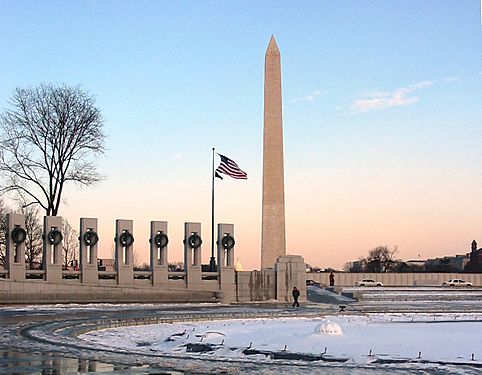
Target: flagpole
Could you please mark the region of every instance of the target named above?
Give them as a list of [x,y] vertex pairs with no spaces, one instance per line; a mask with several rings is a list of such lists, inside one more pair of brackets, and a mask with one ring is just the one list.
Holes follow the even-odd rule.
[[215,273],[216,269],[216,261],[214,255],[214,235],[215,231],[214,226],[214,215],[215,201],[215,197],[214,192],[215,194],[214,186],[215,174],[214,163],[214,159],[215,149],[213,146],[212,151],[212,205],[211,209],[212,213],[211,218],[211,250],[210,267],[210,271]]

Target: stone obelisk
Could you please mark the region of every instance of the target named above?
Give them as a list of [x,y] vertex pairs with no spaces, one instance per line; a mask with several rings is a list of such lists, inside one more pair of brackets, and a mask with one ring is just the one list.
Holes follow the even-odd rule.
[[280,58],[280,52],[273,35],[269,42],[265,57],[264,107],[263,167],[262,227],[261,260],[261,268],[273,268],[278,257],[286,254],[284,188],[283,136],[282,119],[281,69]]

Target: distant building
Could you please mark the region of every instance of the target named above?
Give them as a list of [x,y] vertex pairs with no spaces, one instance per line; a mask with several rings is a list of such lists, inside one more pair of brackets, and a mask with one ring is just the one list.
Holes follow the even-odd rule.
[[239,260],[239,258],[236,263],[234,269],[235,267],[235,271],[239,272],[243,271],[243,268]]
[[417,259],[415,260],[408,260],[403,263],[407,266],[407,268],[410,270],[422,272],[425,271],[425,266],[426,260]]
[[115,260],[113,259],[98,259],[98,270],[101,271],[115,271]]
[[363,260],[359,260],[348,263],[348,271],[357,273],[358,272],[365,272],[367,265],[367,263],[365,259],[361,259]]
[[467,263],[469,263],[470,259],[467,254],[465,255],[460,255],[440,257],[441,258],[428,259],[425,263],[425,271],[430,272],[463,272]]
[[322,269],[320,267],[316,266],[311,266],[310,264],[306,264],[306,272],[311,273],[309,272],[318,273],[322,272]]
[[[404,273],[407,272],[462,272],[482,272],[482,248],[477,249],[477,243],[474,239],[471,244],[471,252],[469,253],[434,258],[425,260],[419,259],[415,259],[404,261],[395,261],[393,267],[388,272]],[[370,263],[367,263],[366,259],[361,259],[356,261],[346,263],[344,269],[349,272],[374,272],[370,267]]]
[[471,246],[471,251],[467,256],[469,257],[469,261],[465,266],[465,271],[470,272],[482,272],[482,249],[477,249],[477,242],[473,239]]

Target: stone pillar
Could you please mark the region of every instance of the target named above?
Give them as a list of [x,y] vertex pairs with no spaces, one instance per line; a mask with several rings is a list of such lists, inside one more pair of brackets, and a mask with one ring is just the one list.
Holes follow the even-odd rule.
[[296,255],[288,255],[279,257],[278,257],[275,268],[276,272],[276,299],[280,301],[294,301],[291,294],[293,287],[297,287],[299,289],[300,293],[299,301],[306,301],[306,265],[302,256]]
[[168,225],[166,221],[151,221],[150,228],[150,263],[152,275],[152,284],[158,286],[167,286],[168,282]]
[[6,268],[8,271],[8,279],[15,281],[20,281],[25,280],[25,270],[26,266],[25,261],[25,241],[26,237],[25,222],[25,216],[21,214],[8,213],[6,217],[7,230],[6,237]]
[[99,241],[98,232],[98,224],[96,218],[80,218],[80,235],[79,239],[80,256],[81,283],[85,284],[98,284],[98,239]]
[[262,231],[261,254],[261,269],[273,268],[278,257],[286,254],[285,233],[284,175],[283,145],[282,110],[281,79],[280,52],[272,35],[265,56],[264,112],[263,160],[263,185],[262,208]]
[[234,224],[218,224],[217,251],[218,266],[219,278],[218,278],[220,285],[222,302],[228,303],[235,301],[236,297],[235,271],[234,268],[234,247],[235,243],[234,236]]
[[193,223],[187,222],[184,226],[184,266],[186,274],[186,280],[187,288],[197,290],[201,289],[202,276],[201,257],[201,246],[202,242],[201,237],[201,223]]
[[117,284],[123,286],[134,285],[133,264],[133,244],[134,240],[133,233],[133,220],[126,220],[118,219],[116,222],[115,249],[115,261],[117,273]]
[[60,283],[62,280],[62,247],[63,242],[62,227],[62,218],[59,216],[45,216],[44,220],[43,251],[43,268],[45,271],[45,280],[50,283]]

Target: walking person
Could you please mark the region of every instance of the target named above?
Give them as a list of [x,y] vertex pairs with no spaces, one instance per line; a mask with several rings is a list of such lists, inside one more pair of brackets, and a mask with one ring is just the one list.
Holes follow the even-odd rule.
[[331,272],[329,276],[329,278],[330,286],[334,286],[335,282],[335,278],[333,272]]
[[294,307],[300,307],[298,300],[298,299],[300,295],[300,291],[295,287],[293,287],[292,294],[294,301],[292,305]]

